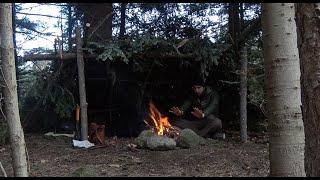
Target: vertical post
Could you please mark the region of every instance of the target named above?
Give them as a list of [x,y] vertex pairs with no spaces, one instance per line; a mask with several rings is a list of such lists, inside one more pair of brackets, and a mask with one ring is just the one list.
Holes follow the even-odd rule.
[[240,129],[241,141],[243,142],[247,142],[247,62],[248,64],[247,55],[247,48],[245,44],[243,44],[243,46],[241,50],[241,54],[240,63],[241,68],[240,81],[240,124],[241,128]]
[[78,73],[79,87],[80,104],[81,122],[81,140],[88,140],[88,124],[87,111],[86,92],[85,85],[84,66],[83,53],[82,46],[81,33],[81,29],[78,25],[78,27],[76,27],[76,38],[77,58]]

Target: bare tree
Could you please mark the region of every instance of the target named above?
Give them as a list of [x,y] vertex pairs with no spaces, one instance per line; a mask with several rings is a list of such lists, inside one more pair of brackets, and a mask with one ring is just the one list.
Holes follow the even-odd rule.
[[299,57],[297,45],[297,36],[295,18],[294,3],[262,3],[262,23],[264,50],[266,81],[266,90],[268,105],[267,103],[268,114],[269,142],[270,176],[305,176],[304,159],[305,138],[304,133],[304,128],[302,119],[301,104],[300,74]]
[[8,122],[10,136],[11,148],[13,164],[14,175],[20,177],[28,177],[26,154],[26,147],[24,137],[24,133],[21,125],[19,112],[18,105],[17,86],[16,77],[15,60],[13,39],[12,16],[12,3],[0,3],[0,15],[1,57],[2,70],[3,74],[3,78],[5,83],[4,92],[4,99],[5,115]]

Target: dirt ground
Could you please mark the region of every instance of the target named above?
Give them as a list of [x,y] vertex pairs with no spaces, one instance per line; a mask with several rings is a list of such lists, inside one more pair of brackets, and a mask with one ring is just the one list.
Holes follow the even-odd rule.
[[[132,143],[135,138],[120,138],[106,137],[107,146],[102,148],[92,149],[80,149],[72,147],[72,138],[66,137],[56,137],[32,134],[26,134],[25,137],[27,146],[29,167],[30,169],[29,176],[36,177],[84,176],[113,177],[119,176],[142,177],[158,176],[165,177],[176,177],[178,176],[191,177],[263,177],[268,176],[269,169],[268,150],[268,140],[266,136],[251,137],[247,143],[241,143],[238,135],[226,133],[226,140],[208,139],[206,145],[202,146],[198,146],[192,149],[178,149],[166,151],[155,151],[140,149],[139,150],[128,148],[128,144]],[[0,160],[8,176],[13,176],[13,171],[11,163],[10,149],[10,145],[0,146]],[[0,170],[0,176],[4,175]]]

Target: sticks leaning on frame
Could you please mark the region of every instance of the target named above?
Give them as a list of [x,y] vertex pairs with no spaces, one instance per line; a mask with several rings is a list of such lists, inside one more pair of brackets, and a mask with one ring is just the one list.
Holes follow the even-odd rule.
[[6,171],[4,169],[1,162],[0,161],[0,166],[2,173],[3,171],[4,177],[7,177]]

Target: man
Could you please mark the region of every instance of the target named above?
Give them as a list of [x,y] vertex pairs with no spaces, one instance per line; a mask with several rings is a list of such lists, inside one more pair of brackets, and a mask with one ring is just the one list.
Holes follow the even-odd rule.
[[182,129],[187,128],[191,129],[195,132],[200,136],[205,137],[218,137],[224,139],[225,135],[221,133],[217,133],[222,129],[222,123],[218,116],[218,108],[219,98],[218,93],[208,86],[205,86],[205,82],[204,82],[203,78],[199,77],[194,80],[192,88],[194,93],[187,99],[185,101],[182,106],[178,107],[174,106],[168,111],[172,113],[178,118],[172,120],[171,124]]

